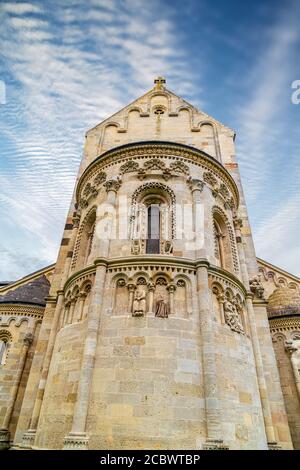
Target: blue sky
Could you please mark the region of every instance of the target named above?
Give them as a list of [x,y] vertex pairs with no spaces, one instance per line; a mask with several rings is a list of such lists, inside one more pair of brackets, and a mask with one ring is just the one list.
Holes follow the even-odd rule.
[[154,76],[165,75],[168,88],[235,130],[237,151],[254,237],[257,255],[295,274],[300,275],[299,213],[300,193],[300,140],[299,136],[300,106],[291,103],[291,83],[300,77],[299,59],[300,45],[300,2],[269,0],[252,1],[164,0],[50,0],[52,1],[0,2],[1,70],[0,77],[6,88],[6,102],[0,105],[0,148],[1,152],[0,195],[0,280],[12,280],[55,261],[81,157],[85,131],[110,115],[152,87]]

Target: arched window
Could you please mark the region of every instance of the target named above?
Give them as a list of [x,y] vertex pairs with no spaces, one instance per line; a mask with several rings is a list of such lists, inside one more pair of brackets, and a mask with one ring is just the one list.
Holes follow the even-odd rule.
[[215,246],[215,256],[217,265],[231,272],[234,272],[237,265],[237,262],[234,244],[234,237],[233,239],[231,228],[229,223],[223,214],[216,208],[213,213],[213,223]]
[[133,253],[136,254],[146,253],[151,254],[167,254],[171,253],[172,247],[171,241],[174,237],[174,216],[175,196],[172,190],[161,183],[150,182],[138,188],[133,195],[132,200],[130,235],[135,244]]
[[72,264],[72,269],[76,268],[77,269],[81,268],[90,262],[89,257],[91,253],[94,239],[95,224],[96,214],[96,210],[94,207],[87,215],[81,224],[78,232],[75,246]]
[[215,219],[214,222],[214,226],[215,246],[215,255],[219,266],[225,268],[224,247],[223,239],[225,235],[223,234],[221,229],[217,221]]
[[87,234],[87,244],[86,253],[85,264],[89,263],[88,262],[88,259],[92,249],[92,247],[94,236],[95,226],[95,222],[94,222]]
[[10,333],[6,331],[0,331],[0,365],[5,365],[6,363],[7,355],[10,345],[12,339]]
[[161,224],[160,220],[161,218],[160,209],[160,204],[156,203],[151,203],[148,207],[147,212],[148,216],[147,221],[147,234],[146,249],[146,253],[160,253]]

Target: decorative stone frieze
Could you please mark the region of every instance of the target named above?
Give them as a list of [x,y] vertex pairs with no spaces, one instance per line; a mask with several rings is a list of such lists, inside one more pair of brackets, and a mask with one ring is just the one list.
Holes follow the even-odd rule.
[[16,327],[20,327],[23,322],[28,320],[28,318],[33,318],[37,321],[41,321],[43,317],[44,311],[44,307],[40,306],[17,304],[0,304],[0,327],[5,327],[5,326],[9,327],[10,324],[13,320]]
[[242,323],[240,314],[238,311],[237,303],[235,301],[225,300],[224,305],[224,311],[225,321],[230,328],[235,332],[244,334],[244,329]]
[[121,165],[120,170],[120,174],[124,174],[133,172],[137,172],[139,169],[139,164],[136,162],[132,160],[130,160],[125,163],[126,164]]
[[78,433],[70,433],[69,435],[64,438],[63,446],[63,450],[88,450],[89,446],[88,445],[89,441],[88,437],[84,434]]
[[225,184],[232,195],[227,203],[237,208],[238,204],[238,191],[234,181],[225,168],[217,162],[212,160],[203,152],[199,150],[177,145],[160,143],[156,144],[146,144],[138,144],[133,147],[128,146],[118,149],[113,149],[107,152],[88,166],[81,177],[78,183],[76,192],[78,201],[84,185],[89,181],[93,181],[93,178],[100,172],[107,171],[111,166],[121,162],[123,166],[129,161],[142,162],[138,171],[138,178],[144,179],[147,173],[142,163],[148,160],[159,159],[162,157],[170,160],[169,168],[172,175],[177,173],[187,175],[189,171],[188,169],[190,164],[202,167],[205,173],[209,173],[220,182]]

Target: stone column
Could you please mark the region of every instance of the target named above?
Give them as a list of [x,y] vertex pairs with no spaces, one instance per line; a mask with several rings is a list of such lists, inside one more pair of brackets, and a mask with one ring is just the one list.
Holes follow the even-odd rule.
[[[88,412],[88,408],[96,353],[101,311],[106,274],[106,262],[103,260],[96,260],[96,274],[88,313],[87,326],[81,369],[71,431],[64,439],[63,449],[68,450],[87,450],[88,446],[89,438],[86,432],[86,424]],[[105,234],[101,230],[97,232],[96,226],[97,240],[101,243],[97,243],[97,254],[107,258],[109,251],[110,234],[114,220],[110,218],[107,225]],[[116,194],[121,184],[120,177],[106,182],[105,184],[107,192],[107,199],[106,203],[114,209],[116,202]],[[101,235],[105,235],[105,241],[101,239]]]
[[77,318],[75,320],[76,322],[80,322],[82,320],[84,304],[85,303],[86,293],[82,292],[79,295],[79,299],[78,301],[79,303],[77,311]]
[[[250,329],[251,338],[254,357],[257,375],[258,386],[264,421],[267,441],[269,449],[279,448],[278,447],[275,436],[275,432],[272,420],[271,410],[268,396],[268,392],[264,372],[258,336],[256,326],[255,315],[253,305],[253,293],[248,292],[246,299],[246,304],[249,322],[247,320],[247,325]],[[243,282],[247,290],[249,290],[249,278],[244,249],[243,244],[243,240],[241,232],[242,220],[234,216],[234,224],[237,244],[239,255],[241,270],[241,274]]]
[[[67,319],[62,317],[63,306],[63,291],[62,289],[69,275],[72,258],[79,225],[80,217],[77,212],[73,218],[73,228],[69,243],[69,251],[68,251],[62,276],[60,283],[60,290],[57,291],[57,297],[55,300],[56,304],[50,331],[47,347],[43,361],[42,371],[33,408],[29,429],[24,433],[22,443],[24,447],[30,447],[34,444],[39,417],[49,370],[51,360],[58,328],[63,326],[63,322]],[[48,297],[48,301],[53,303],[53,298]],[[69,315],[69,310],[66,314]]]
[[95,279],[88,317],[87,329],[85,341],[80,376],[76,401],[75,405],[71,432],[64,438],[64,449],[88,449],[88,437],[85,431],[88,408],[93,372],[97,343],[97,339],[100,320],[100,316],[102,301],[102,297],[106,274],[106,263],[99,263],[97,266]]
[[198,264],[197,269],[197,287],[199,306],[200,323],[202,343],[203,371],[206,418],[207,441],[204,445],[204,449],[213,449],[226,448],[223,444],[222,428],[217,379],[217,372],[215,354],[215,342],[212,318],[212,302],[208,279],[208,262],[203,261]]
[[268,397],[268,392],[265,378],[264,374],[263,363],[261,355],[260,347],[256,327],[255,315],[252,300],[253,302],[253,293],[248,292],[246,299],[246,303],[249,319],[251,336],[258,383],[259,392],[263,415],[265,427],[267,441],[269,449],[278,448],[275,436],[275,432],[272,420],[270,405]]
[[169,293],[170,310],[170,314],[174,314],[175,313],[174,304],[174,294],[176,289],[176,285],[172,283],[167,286],[167,289]]
[[[113,225],[115,221],[115,209],[117,192],[121,186],[122,179],[119,176],[110,180],[109,180],[104,183],[107,193],[107,198],[104,204],[100,205],[97,210],[95,228],[95,232],[91,254],[91,259],[95,259],[98,257],[104,257],[108,256],[109,251],[109,247]],[[105,214],[109,215],[105,218]]]
[[62,290],[58,290],[57,297],[52,326],[51,330],[43,363],[42,371],[39,383],[36,397],[28,431],[24,433],[23,440],[23,446],[29,447],[34,444],[39,417],[45,390],[46,383],[55,342],[58,324],[62,311],[63,306],[64,294]]
[[69,250],[66,257],[64,269],[63,278],[65,281],[69,276],[70,272],[70,268],[73,255],[73,252],[75,244],[79,226],[80,217],[77,212],[76,214],[73,218],[73,227],[72,232],[69,243]]
[[135,287],[136,287],[134,283],[130,281],[127,285],[128,291],[129,289],[129,296],[128,309],[129,313],[132,313],[133,304],[134,296]]
[[288,351],[290,355],[290,359],[293,371],[295,382],[296,387],[299,400],[300,400],[300,340],[296,340],[292,341],[286,341],[285,343],[285,347],[287,351]]
[[148,288],[148,313],[150,314],[154,314],[154,298],[155,284],[151,281],[150,281],[147,286]]
[[197,258],[200,250],[204,248],[203,244],[204,236],[204,227],[201,223],[201,218],[200,220],[201,215],[200,211],[201,205],[201,193],[204,187],[204,182],[199,179],[194,178],[190,177],[187,180],[188,185],[192,193],[193,201],[193,221],[194,243],[194,250],[196,254],[196,258]]
[[67,322],[68,317],[71,304],[70,301],[65,301],[61,308],[61,312],[59,321],[58,330],[60,330]]
[[233,220],[235,231],[237,247],[239,256],[239,260],[241,273],[241,278],[243,282],[246,287],[249,285],[249,279],[246,262],[241,231],[241,228],[243,224],[242,219],[241,219],[236,216],[234,216]]
[[225,296],[222,292],[220,295],[219,293],[217,300],[218,298],[219,306],[220,306],[221,322],[224,326],[225,322],[225,317],[224,310]]
[[68,313],[67,324],[71,324],[73,321],[73,317],[76,303],[76,299],[74,297],[71,301],[71,305],[69,310]]
[[10,399],[8,403],[6,411],[0,431],[0,450],[9,448],[10,442],[10,436],[9,427],[14,407],[22,376],[29,348],[33,341],[34,337],[34,333],[35,325],[32,325],[28,330],[24,337],[18,366],[16,374],[10,395]]

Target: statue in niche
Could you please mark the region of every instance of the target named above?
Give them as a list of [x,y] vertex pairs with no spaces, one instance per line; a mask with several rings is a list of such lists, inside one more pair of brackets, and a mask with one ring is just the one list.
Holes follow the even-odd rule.
[[240,316],[234,304],[228,300],[227,299],[224,303],[224,311],[225,321],[233,331],[244,334],[244,330],[242,325]]
[[170,311],[169,303],[168,303],[164,300],[162,296],[159,296],[159,297],[156,303],[155,316],[157,317],[164,318],[168,318]]
[[142,316],[145,314],[146,308],[146,293],[145,289],[143,285],[138,285],[134,295],[133,308],[133,316]]
[[172,244],[171,241],[167,240],[165,240],[163,246],[163,250],[165,254],[171,254],[173,250]]

